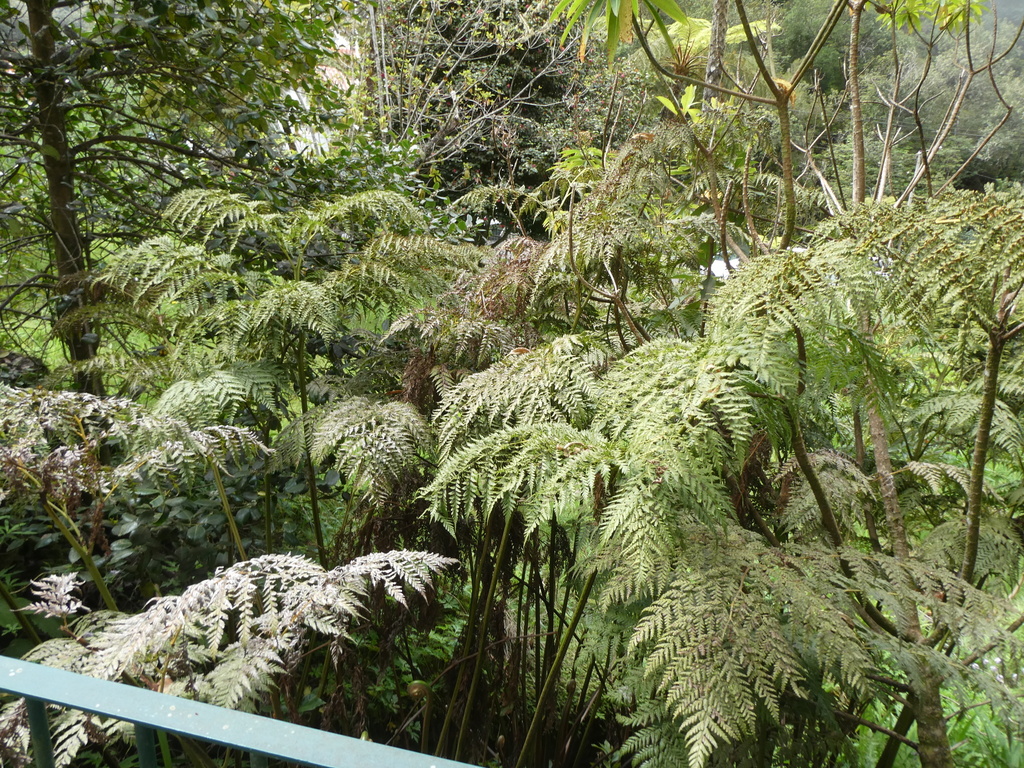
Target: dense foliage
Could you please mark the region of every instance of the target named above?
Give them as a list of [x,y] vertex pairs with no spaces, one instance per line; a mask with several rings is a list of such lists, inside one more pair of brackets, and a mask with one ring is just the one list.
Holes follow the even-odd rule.
[[[1024,727],[1020,675],[1024,544],[1024,378],[1018,298],[1024,285],[1024,210],[1013,99],[1020,96],[1021,30],[1002,10],[965,2],[794,1],[781,4],[640,2],[283,4],[0,1],[0,253],[0,624],[6,654],[485,766],[924,766],[1017,764]],[[132,737],[118,725],[69,711],[54,720],[59,764],[129,764]],[[0,713],[0,757],[18,766],[31,760],[23,705],[10,701]],[[212,764],[199,745],[163,739],[164,766]]]

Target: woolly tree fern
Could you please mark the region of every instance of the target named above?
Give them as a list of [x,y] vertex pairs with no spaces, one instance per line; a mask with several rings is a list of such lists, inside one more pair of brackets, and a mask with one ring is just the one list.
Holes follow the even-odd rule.
[[[899,747],[914,720],[922,766],[951,766],[944,698],[984,696],[996,707],[1021,707],[1013,691],[974,662],[995,647],[1015,659],[1022,649],[1013,632],[1021,623],[1005,594],[1021,566],[1021,541],[1012,528],[1021,495],[1005,497],[987,482],[987,469],[997,469],[1003,486],[1020,481],[1019,375],[1005,351],[1018,344],[1017,296],[1024,279],[1023,207],[1016,195],[956,195],[905,211],[872,207],[828,226],[808,251],[767,254],[743,267],[716,295],[704,338],[690,343],[653,339],[618,361],[582,366],[563,339],[464,379],[448,392],[438,414],[441,466],[427,493],[435,515],[452,527],[461,519],[498,512],[535,528],[551,520],[573,525],[586,543],[581,572],[591,574],[578,599],[583,608],[593,584],[602,609],[624,606],[640,613],[630,641],[645,677],[622,677],[642,705],[631,722],[642,729],[629,741],[638,759],[654,764],[726,764],[770,737],[792,753],[819,760],[861,727],[881,730]],[[902,709],[898,732],[865,716],[872,699]],[[806,721],[823,739],[801,747],[797,733]],[[660,739],[667,726],[680,732],[680,739]],[[967,456],[960,442],[965,436],[974,446]]]
[[[223,569],[211,578],[187,588],[181,595],[157,598],[139,615],[91,614],[72,622],[73,639],[48,640],[35,648],[24,658],[97,678],[150,685],[164,692],[231,708],[255,711],[276,691],[282,675],[315,646],[326,642],[333,656],[346,641],[351,620],[362,611],[368,587],[378,587],[404,606],[410,590],[427,598],[433,575],[456,561],[426,552],[399,551],[367,555],[329,572],[301,557],[290,555],[267,555]],[[97,729],[83,712],[68,712],[58,717],[54,731],[56,765],[65,766],[105,728]],[[23,701],[7,705],[0,715],[0,748],[15,765],[26,763],[26,727]],[[72,613],[77,606],[64,597],[67,585],[53,585],[41,594],[42,609]]]

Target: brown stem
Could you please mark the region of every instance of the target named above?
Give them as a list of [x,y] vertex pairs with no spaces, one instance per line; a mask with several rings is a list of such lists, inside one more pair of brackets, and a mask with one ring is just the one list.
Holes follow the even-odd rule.
[[966,581],[972,581],[977,557],[984,485],[985,466],[997,396],[998,373],[1005,342],[1001,328],[991,330],[983,381],[981,408],[972,459],[968,496],[966,542],[963,560],[960,571],[960,577]]
[[596,570],[588,577],[579,596],[575,610],[569,625],[562,636],[555,659],[545,680],[543,688],[538,698],[534,715],[520,752],[515,768],[523,768],[529,753],[529,748],[539,733],[544,711],[547,703],[554,691],[555,684],[561,673],[561,667],[571,641],[582,616],[596,578]]
[[799,420],[794,408],[790,407],[788,411],[788,417],[793,434],[793,450],[798,464],[811,490],[819,509],[822,524],[834,547],[838,549],[843,545],[842,535],[827,496],[810,460],[803,438]]
[[916,718],[916,712],[912,706],[905,704],[894,726],[893,731],[876,763],[875,768],[893,768],[896,757],[903,742],[901,737],[906,734]]
[[[869,421],[869,428],[875,461],[878,480],[894,555],[899,559],[910,559],[910,548],[903,517],[894,480],[894,475],[889,448],[887,429],[879,407],[877,391],[872,391],[868,399],[867,406]],[[873,378],[868,374],[869,386],[875,390]]]
[[896,730],[887,728],[849,713],[839,710],[833,710],[833,714],[840,718],[889,736],[891,740],[895,740],[900,743],[917,750],[918,744],[901,733]]

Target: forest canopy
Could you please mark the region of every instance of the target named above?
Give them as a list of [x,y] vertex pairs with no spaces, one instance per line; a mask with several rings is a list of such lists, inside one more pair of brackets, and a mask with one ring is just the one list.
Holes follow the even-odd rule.
[[[1024,12],[1013,4],[926,0],[734,0],[489,0],[263,3],[234,0],[0,0],[0,641],[5,655],[483,766],[851,766],[935,768],[1021,764],[1024,549],[1024,316],[1024,175],[1020,147]],[[51,714],[58,766],[134,765],[132,734],[110,721],[71,711]],[[33,761],[24,703],[10,698],[0,710],[0,759],[17,767]],[[229,752],[163,737],[163,766],[229,764]]]

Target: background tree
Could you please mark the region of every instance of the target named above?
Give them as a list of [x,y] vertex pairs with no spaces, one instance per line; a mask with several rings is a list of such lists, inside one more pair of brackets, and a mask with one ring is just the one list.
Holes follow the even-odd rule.
[[435,177],[445,189],[463,192],[474,185],[503,178],[511,183],[540,181],[561,147],[550,143],[551,133],[558,135],[558,120],[565,115],[563,102],[572,101],[575,82],[586,70],[570,49],[559,44],[543,4],[498,2],[470,5],[461,2],[431,3],[406,0],[375,5],[369,9],[369,29],[363,32],[370,64],[364,100],[382,137],[417,142],[420,173]]
[[[311,119],[294,92],[300,89],[321,113],[332,108],[329,90],[315,69],[333,42],[335,9],[324,6],[300,13],[288,5],[222,3],[190,5],[160,3],[143,8],[131,3],[61,5],[44,0],[0,4],[3,51],[2,94],[3,186],[10,203],[4,208],[5,258],[15,286],[4,301],[7,317],[22,315],[25,324],[13,323],[7,329],[45,333],[49,321],[73,363],[92,358],[101,337],[76,311],[94,300],[86,276],[111,251],[141,237],[135,221],[152,218],[175,187],[225,174],[249,174],[268,164],[278,136]],[[100,382],[79,372],[76,386],[99,391]]]

